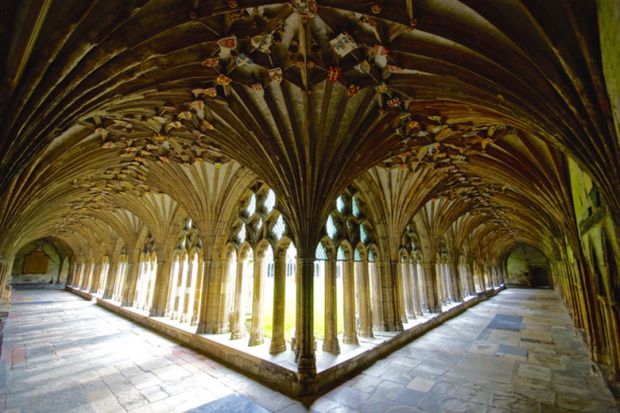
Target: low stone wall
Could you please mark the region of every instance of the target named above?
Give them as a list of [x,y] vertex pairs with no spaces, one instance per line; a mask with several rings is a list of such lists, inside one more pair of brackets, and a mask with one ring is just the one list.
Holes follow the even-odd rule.
[[[505,287],[496,290],[492,290],[480,293],[474,298],[460,304],[440,314],[428,321],[396,335],[391,339],[377,345],[373,348],[319,373],[316,378],[316,386],[312,386],[312,394],[308,393],[307,387],[302,385],[296,373],[276,364],[215,341],[134,311],[130,308],[120,306],[110,301],[95,297],[97,305],[157,332],[174,339],[276,390],[293,397],[320,395],[352,377],[381,359],[437,326],[461,313],[472,306],[493,296]],[[88,300],[94,299],[92,294],[67,286],[65,289]]]
[[51,283],[47,282],[45,283],[11,283],[11,288],[16,290],[49,289],[65,289],[65,283]]
[[340,364],[335,365],[323,371],[317,375],[317,380],[318,394],[324,393],[365,370],[378,360],[385,357],[448,320],[460,314],[469,308],[495,295],[506,287],[502,287],[499,289],[478,293],[476,297],[463,302],[452,308],[439,314],[435,317],[422,324],[417,325],[396,335],[391,339],[379,344],[372,348]]

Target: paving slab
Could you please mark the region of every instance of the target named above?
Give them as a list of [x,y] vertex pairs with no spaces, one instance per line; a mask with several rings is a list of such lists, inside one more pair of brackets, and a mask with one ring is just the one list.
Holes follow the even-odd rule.
[[139,413],[178,412],[304,412],[425,412],[615,412],[615,402],[598,370],[593,368],[586,349],[554,290],[508,289],[468,310],[374,364],[360,374],[306,405],[272,390],[206,357],[102,309],[68,292],[49,290],[18,291],[13,296],[10,316],[6,320],[0,365],[0,412],[135,412]]

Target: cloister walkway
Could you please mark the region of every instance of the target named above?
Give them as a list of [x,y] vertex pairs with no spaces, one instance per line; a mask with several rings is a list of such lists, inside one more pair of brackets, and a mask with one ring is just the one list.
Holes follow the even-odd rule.
[[[309,409],[319,412],[566,412],[616,412],[614,400],[603,380],[592,365],[568,315],[554,291],[509,289],[458,316],[375,364],[364,372],[314,401]],[[181,412],[270,411],[287,412],[306,411],[303,405],[170,340],[144,329],[68,292],[45,290],[14,291],[9,316],[5,323],[0,378],[0,411],[13,412]]]

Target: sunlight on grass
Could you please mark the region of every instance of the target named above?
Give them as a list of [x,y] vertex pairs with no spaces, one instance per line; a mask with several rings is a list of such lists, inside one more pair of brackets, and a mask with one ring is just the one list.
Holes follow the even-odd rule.
[[[323,265],[319,265],[318,275],[314,278],[314,328],[315,336],[320,339],[324,338],[325,308],[325,284],[324,269]],[[296,307],[296,290],[295,277],[291,275],[286,277],[285,298],[285,340],[290,341],[293,335],[295,329]],[[272,338],[274,286],[274,281],[273,277],[267,277],[265,281],[265,287],[263,301],[263,331],[265,337]],[[337,277],[337,323],[338,333],[343,333],[343,322],[342,277]],[[249,325],[251,321],[251,317],[247,320]]]

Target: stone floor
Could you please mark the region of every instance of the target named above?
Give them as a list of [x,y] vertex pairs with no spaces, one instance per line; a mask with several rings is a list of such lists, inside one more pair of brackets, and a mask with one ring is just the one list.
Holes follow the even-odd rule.
[[[599,373],[589,360],[583,344],[575,334],[570,319],[553,291],[512,289],[476,306],[375,364],[361,374],[314,401],[308,408],[318,412],[568,412],[616,412],[614,400]],[[226,412],[307,411],[302,404],[267,388],[211,360],[66,292],[64,291],[14,291],[10,315],[5,326],[0,367],[0,412]]]

